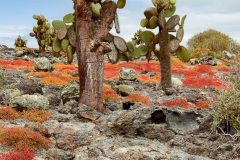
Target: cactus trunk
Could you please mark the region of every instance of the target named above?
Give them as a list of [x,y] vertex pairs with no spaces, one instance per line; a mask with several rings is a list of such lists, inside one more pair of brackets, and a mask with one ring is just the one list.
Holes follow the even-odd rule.
[[160,39],[159,41],[160,49],[160,53],[158,57],[159,59],[161,70],[161,86],[163,90],[166,90],[166,88],[170,88],[172,87],[171,72],[171,59],[170,54],[171,52],[169,46],[170,41],[169,38],[168,30],[167,29],[163,29],[159,31],[160,35]]
[[111,1],[106,1],[102,4],[103,12],[101,12],[101,22],[93,20],[92,17],[91,3],[87,0],[77,0],[75,5],[76,27],[77,39],[76,50],[78,62],[79,75],[80,81],[80,92],[79,103],[85,104],[99,111],[103,112],[102,86],[103,82],[104,57],[104,53],[106,53],[104,49],[101,44],[101,40],[106,37],[109,32],[108,27],[111,24],[115,17],[116,9],[116,5]]

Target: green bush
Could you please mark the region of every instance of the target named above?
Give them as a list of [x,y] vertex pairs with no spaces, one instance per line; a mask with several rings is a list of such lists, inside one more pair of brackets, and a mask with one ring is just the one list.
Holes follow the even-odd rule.
[[233,134],[233,138],[240,139],[240,75],[240,71],[238,66],[235,73],[235,74],[229,78],[227,82],[231,84],[230,88],[225,90],[220,90],[215,96],[215,98],[212,104],[213,110],[214,110],[213,115],[214,120],[213,123],[213,129],[215,130],[219,130],[225,133],[229,133]]
[[221,52],[225,50],[231,53],[238,54],[240,53],[240,45],[227,35],[213,29],[209,29],[209,30],[204,31],[195,35],[191,38],[188,40],[187,44],[189,48],[190,53],[192,54],[192,57],[199,57],[199,53],[201,58],[201,52],[198,52],[199,50],[202,51],[204,50],[204,56],[209,56],[222,57],[218,55],[223,53]]

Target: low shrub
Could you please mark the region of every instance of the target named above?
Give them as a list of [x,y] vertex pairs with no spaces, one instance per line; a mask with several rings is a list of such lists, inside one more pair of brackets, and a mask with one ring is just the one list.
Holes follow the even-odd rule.
[[22,115],[23,115],[24,118],[28,120],[37,122],[41,123],[47,120],[48,117],[52,115],[51,112],[42,110],[35,109],[33,110],[29,110],[23,111]]
[[33,160],[35,156],[35,154],[29,151],[26,150],[24,151],[11,152],[9,153],[0,155],[0,159],[3,160]]
[[118,95],[115,90],[113,90],[109,85],[108,87],[105,83],[103,86],[103,101],[104,103],[110,100],[113,100],[117,102],[120,102],[120,100],[118,96]]
[[20,112],[19,114],[16,110],[9,106],[0,106],[0,119],[13,119],[20,118],[21,117]]
[[186,99],[178,99],[174,100],[170,100],[161,104],[161,106],[168,106],[166,107],[178,106],[184,108],[189,108],[190,106],[190,105]]
[[151,105],[152,103],[150,99],[145,96],[144,96],[140,94],[132,94],[128,95],[126,98],[125,96],[125,100],[127,100],[131,102],[140,102],[146,105]]
[[230,133],[230,131],[234,134],[233,137],[240,139],[240,76],[239,71],[238,71],[235,77],[232,77],[228,79],[232,84],[232,86],[226,90],[219,90],[219,92],[212,96],[215,98],[211,104],[214,111],[213,114],[214,119],[212,129],[217,130],[215,131],[220,130],[225,133]]
[[19,151],[27,150],[28,151],[33,152],[39,149],[47,149],[53,144],[51,141],[44,137],[39,133],[31,131],[30,129],[17,127],[12,127],[14,128],[4,128],[0,129],[0,143],[5,144],[3,145],[8,145],[12,150]]

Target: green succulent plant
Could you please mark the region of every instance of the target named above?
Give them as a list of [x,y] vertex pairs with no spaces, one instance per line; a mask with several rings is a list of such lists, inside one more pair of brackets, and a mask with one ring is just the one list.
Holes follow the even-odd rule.
[[55,37],[55,32],[53,28],[52,28],[50,24],[43,15],[33,15],[33,19],[37,20],[37,26],[34,26],[33,28],[33,32],[30,33],[30,36],[36,38],[39,46],[39,51],[40,53],[44,53],[47,46],[52,46],[54,37]]
[[27,40],[24,39],[19,35],[17,39],[16,39],[14,44],[16,48],[17,47],[26,47]]

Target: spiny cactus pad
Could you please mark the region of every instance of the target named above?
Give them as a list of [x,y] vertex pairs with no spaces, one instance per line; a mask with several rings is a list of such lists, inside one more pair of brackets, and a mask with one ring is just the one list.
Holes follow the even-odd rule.
[[139,45],[141,46],[137,47],[136,51],[137,49],[137,53],[138,51],[140,55],[143,56],[147,54],[148,52],[148,47],[145,45]]
[[130,52],[133,52],[135,48],[135,43],[132,41],[130,41],[126,43],[127,47]]
[[74,52],[72,46],[69,45],[67,48],[67,54],[68,52],[67,56],[68,60],[68,63],[71,64],[73,60],[73,54]]
[[157,16],[157,13],[155,8],[153,7],[149,7],[151,8],[147,8],[144,12],[144,14],[147,19],[151,19],[152,16]]
[[180,19],[179,15],[175,15],[171,17],[170,17],[167,22],[166,24],[166,28],[169,30],[174,29],[175,26],[179,23]]
[[111,52],[107,53],[108,58],[110,62],[110,63],[114,64],[118,62],[119,58],[119,54],[113,42],[111,42],[110,44],[110,48],[113,50]]
[[145,18],[141,20],[140,24],[142,27],[146,27],[148,23],[148,19],[146,18]]
[[66,52],[67,52],[67,51],[69,44],[69,40],[65,39],[64,38],[61,42],[61,46],[63,51]]
[[59,40],[61,40],[65,38],[67,34],[67,28],[65,27],[61,27],[63,28],[59,28],[57,31],[57,36]]
[[158,18],[156,16],[152,16],[148,23],[147,28],[151,29],[155,29],[158,25]]
[[179,28],[177,31],[176,38],[181,41],[182,41],[184,34],[184,29],[183,28]]

